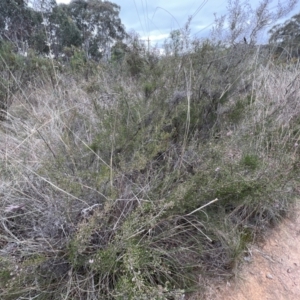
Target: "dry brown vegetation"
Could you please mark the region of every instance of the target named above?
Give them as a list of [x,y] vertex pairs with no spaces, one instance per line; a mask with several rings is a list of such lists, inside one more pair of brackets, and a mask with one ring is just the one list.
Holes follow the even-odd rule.
[[[56,66],[57,62],[35,57],[38,68],[30,71],[33,76],[22,84],[20,80],[0,130],[0,299],[183,299],[183,295],[199,288],[198,276],[232,276],[249,243],[254,241],[266,228],[276,223],[286,214],[299,191],[299,97],[300,89],[298,61],[291,63],[272,59],[263,48],[249,45],[226,47],[208,42],[191,41],[185,54],[160,56],[137,48],[134,40],[130,52],[123,57],[104,64],[92,65],[78,58],[69,66]],[[46,67],[53,71],[47,77]],[[8,74],[14,75],[14,71],[7,69]]]

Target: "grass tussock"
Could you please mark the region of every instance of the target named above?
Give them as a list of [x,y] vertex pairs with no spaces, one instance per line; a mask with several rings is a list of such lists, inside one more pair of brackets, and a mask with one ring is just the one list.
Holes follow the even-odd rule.
[[222,47],[205,42],[194,41],[186,54],[159,56],[154,53],[128,53],[117,61],[95,66],[78,64],[57,68],[53,61],[51,75],[34,76],[24,85],[19,84],[1,126],[0,137],[0,237],[0,299],[183,299],[183,295],[198,288],[198,276],[233,276],[240,260],[247,252],[247,245],[252,242],[267,228],[275,224],[288,213],[289,208],[299,191],[299,145],[300,121],[298,65],[274,63],[258,49],[245,45],[235,48]]

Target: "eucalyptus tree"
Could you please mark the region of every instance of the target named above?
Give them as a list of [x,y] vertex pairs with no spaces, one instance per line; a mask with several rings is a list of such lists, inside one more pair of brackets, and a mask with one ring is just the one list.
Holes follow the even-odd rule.
[[278,24],[271,28],[269,32],[270,36],[269,40],[270,44],[274,44],[276,47],[276,53],[282,53],[288,57],[299,57],[300,53],[300,12],[282,24]]
[[81,32],[74,21],[69,14],[69,10],[68,5],[63,4],[54,7],[48,18],[48,34],[50,42],[51,49],[53,54],[57,57],[62,54],[65,48],[74,46],[75,47],[81,47],[82,41],[82,37]]
[[112,2],[97,0],[72,0],[68,7],[69,13],[81,33],[82,45],[87,57],[87,58],[100,59],[107,51],[114,41],[121,40],[127,35],[119,17],[120,7]]
[[14,44],[18,51],[25,52],[27,49],[28,45],[32,39],[38,32],[41,26],[43,19],[41,13],[35,10],[28,6],[26,1],[22,0],[0,0],[0,38],[3,40],[9,41]]

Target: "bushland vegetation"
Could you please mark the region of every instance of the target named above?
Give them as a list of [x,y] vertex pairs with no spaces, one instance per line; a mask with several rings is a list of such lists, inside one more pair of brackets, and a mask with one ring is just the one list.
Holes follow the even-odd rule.
[[236,275],[239,263],[248,255],[248,245],[262,237],[266,229],[274,226],[288,214],[300,191],[299,174],[300,103],[299,60],[278,54],[276,42],[261,46],[257,43],[257,36],[269,20],[276,20],[293,8],[293,1],[271,13],[268,9],[269,1],[250,11],[253,18],[249,23],[245,17],[248,7],[236,1],[229,4],[229,17],[217,19],[211,39],[201,40],[189,36],[189,21],[184,29],[173,32],[165,43],[163,56],[154,48],[148,48],[133,34],[113,45],[110,57],[103,60],[87,55],[87,48],[73,44],[60,56],[49,58],[34,48],[29,49],[26,56],[16,49],[15,41],[3,38],[0,45],[1,107],[0,144],[0,299],[181,299],[196,290],[205,290],[205,281],[211,277],[228,278]]

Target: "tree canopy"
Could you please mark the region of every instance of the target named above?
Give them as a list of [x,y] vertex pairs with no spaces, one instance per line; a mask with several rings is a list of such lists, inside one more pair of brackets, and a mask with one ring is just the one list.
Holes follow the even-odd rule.
[[29,7],[27,5],[24,1],[20,0],[2,0],[0,3],[0,39],[5,40],[12,42],[18,50],[24,50],[24,47],[32,42],[34,37],[39,35],[39,31],[41,30],[41,25],[43,21],[42,15],[40,12],[36,11]]
[[69,14],[79,30],[80,30],[83,47],[88,57],[100,58],[106,50],[109,44],[115,40],[122,40],[126,34],[123,26],[119,17],[120,7],[117,5],[108,1],[90,0],[73,0],[68,7]]
[[277,45],[277,51],[281,53],[283,52],[291,56],[299,56],[300,36],[300,12],[282,24],[278,24],[273,27],[269,32],[271,34],[270,37],[269,42]]
[[29,47],[40,53],[49,53],[50,50],[56,57],[62,54],[65,48],[74,47],[80,48],[84,51],[87,58],[98,60],[102,57],[114,41],[122,40],[126,35],[124,27],[119,17],[120,7],[112,2],[99,0],[73,0],[69,5],[63,4],[57,5],[54,0],[38,1],[34,8],[28,6],[28,2],[21,0],[0,0],[0,39],[10,41],[16,46],[19,51]]

